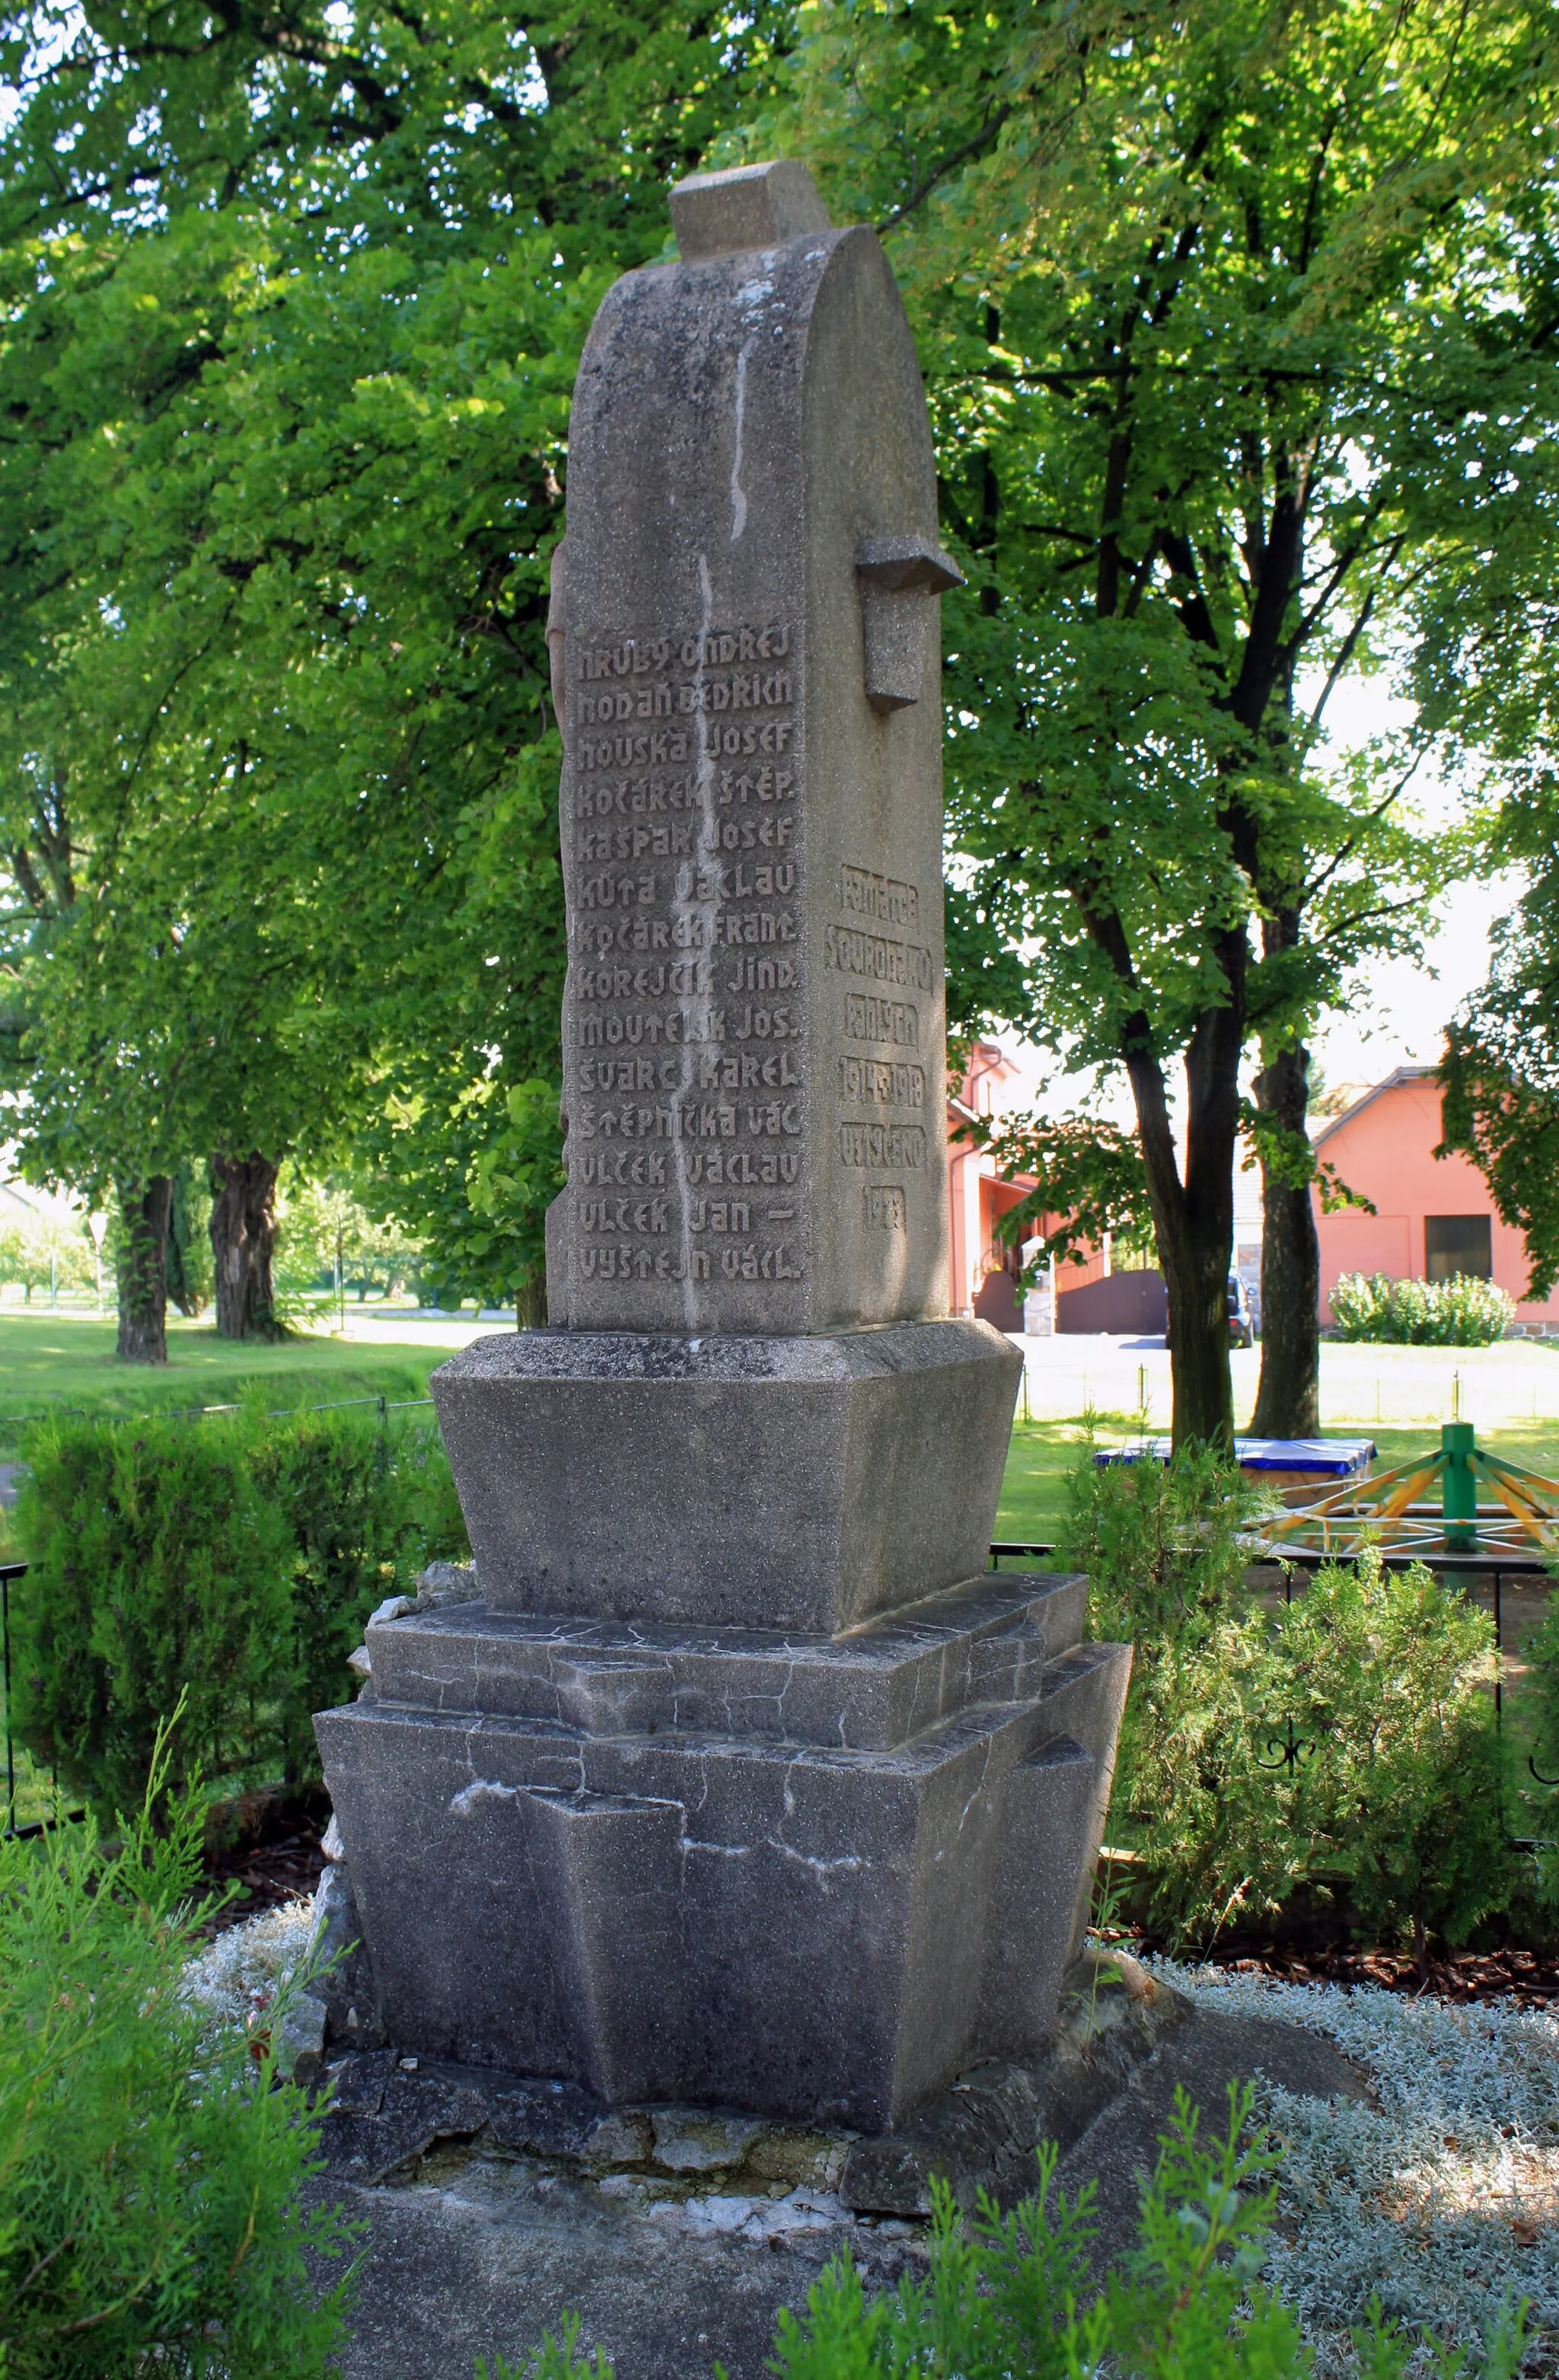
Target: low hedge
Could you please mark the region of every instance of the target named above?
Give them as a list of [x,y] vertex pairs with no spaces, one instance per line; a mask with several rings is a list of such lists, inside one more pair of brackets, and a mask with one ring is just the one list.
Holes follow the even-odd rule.
[[1336,1336],[1345,1341],[1401,1344],[1478,1346],[1492,1344],[1504,1337],[1515,1320],[1516,1306],[1509,1295],[1491,1281],[1461,1275],[1441,1282],[1352,1273],[1340,1276],[1330,1294]]
[[408,1589],[427,1560],[465,1557],[464,1535],[446,1456],[435,1432],[352,1413],[325,1411],[273,1418],[252,1412],[201,1421],[156,1417],[118,1422],[48,1420],[30,1434],[15,1526],[30,1572],[12,1600],[12,1732],[59,1780],[63,1791],[104,1814],[136,1806],[144,1793],[159,1719],[185,1695],[175,1788],[198,1770],[213,1782],[318,1779],[311,1714],[347,1699],[352,1680],[344,1664],[373,1607],[387,1595]]

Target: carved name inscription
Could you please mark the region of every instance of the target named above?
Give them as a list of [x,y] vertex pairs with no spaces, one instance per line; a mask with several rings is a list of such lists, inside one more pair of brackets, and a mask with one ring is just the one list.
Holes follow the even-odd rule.
[[835,242],[798,231],[758,250],[737,248],[625,277],[603,305],[582,360],[570,419],[569,537],[554,560],[547,630],[550,687],[566,749],[560,808],[569,940],[563,1042],[567,1188],[548,1220],[549,1289],[558,1325],[578,1331],[824,1335],[944,1314],[949,1204],[943,1177],[944,996],[936,590],[957,578],[935,544],[935,462],[912,340],[879,251],[863,233]]
[[[836,1056],[838,1099],[843,1111],[836,1132],[840,1164],[853,1170],[924,1171],[934,1147],[923,1123],[903,1123],[883,1111],[925,1111],[928,1093],[926,1066],[900,1053],[919,1047],[919,1007],[912,1002],[852,990],[844,999],[846,1040],[877,1046],[877,1051],[850,1050]],[[824,963],[843,973],[929,990],[934,978],[934,955],[927,947],[857,927],[828,924],[823,938]],[[836,905],[846,917],[913,930],[921,917],[919,887],[847,863],[840,870]],[[867,1184],[862,1194],[868,1228],[908,1232],[907,1192],[901,1184]]]
[[570,674],[576,892],[571,906],[573,1024],[567,1053],[569,1145],[580,1277],[593,1281],[798,1281],[806,1276],[804,1218],[797,1202],[806,1117],[805,1037],[794,998],[803,990],[795,730],[796,634],[788,620],[586,639]]
[[865,1186],[862,1192],[868,1226],[896,1232],[906,1232],[907,1227],[906,1193],[902,1185],[871,1184]]

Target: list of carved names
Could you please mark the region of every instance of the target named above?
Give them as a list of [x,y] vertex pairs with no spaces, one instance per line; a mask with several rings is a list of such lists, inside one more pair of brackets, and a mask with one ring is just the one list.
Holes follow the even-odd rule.
[[[570,657],[574,897],[570,905],[569,1172],[582,1281],[798,1281],[805,1279],[808,1099],[795,628],[785,618],[588,643]],[[823,967],[843,977],[843,1045],[831,1054],[830,1128],[870,1227],[906,1230],[905,1175],[935,1162],[938,1118],[930,1114],[920,1016],[934,988],[934,954],[920,939],[920,888],[848,864],[821,893],[830,911],[819,945]]]

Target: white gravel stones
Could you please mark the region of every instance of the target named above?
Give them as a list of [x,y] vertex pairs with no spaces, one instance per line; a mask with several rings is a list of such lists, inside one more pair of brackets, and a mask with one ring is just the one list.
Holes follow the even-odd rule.
[[213,2024],[251,2029],[290,1979],[306,1950],[313,1921],[312,1900],[301,1898],[237,1924],[219,1935],[185,1970],[185,1992],[189,2000],[209,2013]]
[[[1536,2341],[1530,2370],[1553,2373],[1559,2337],[1559,2019],[1548,2013],[1408,1998],[1379,1988],[1296,1985],[1174,1966],[1174,1983],[1206,2009],[1285,2020],[1325,2035],[1369,2074],[1376,2106],[1322,2102],[1261,2084],[1257,2109],[1284,2148],[1279,2233],[1269,2254],[1267,2277],[1299,2317],[1315,2349],[1320,2380],[1358,2370],[1346,2335],[1374,2295],[1394,2320],[1475,2351],[1506,2300],[1529,2299]],[[1427,2347],[1415,2369],[1437,2369]]]

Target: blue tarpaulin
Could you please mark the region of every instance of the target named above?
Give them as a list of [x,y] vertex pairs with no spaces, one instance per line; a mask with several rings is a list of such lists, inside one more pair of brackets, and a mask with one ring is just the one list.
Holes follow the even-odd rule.
[[[1340,1481],[1364,1475],[1377,1451],[1375,1443],[1368,1439],[1286,1439],[1236,1437],[1235,1456],[1240,1468],[1256,1473],[1283,1472]],[[1147,1460],[1167,1463],[1172,1450],[1169,1437],[1146,1439],[1134,1445],[1099,1451],[1093,1460],[1100,1465]]]

